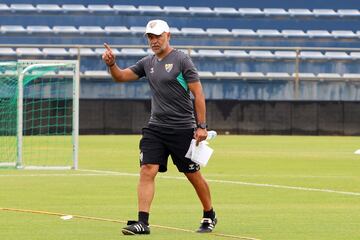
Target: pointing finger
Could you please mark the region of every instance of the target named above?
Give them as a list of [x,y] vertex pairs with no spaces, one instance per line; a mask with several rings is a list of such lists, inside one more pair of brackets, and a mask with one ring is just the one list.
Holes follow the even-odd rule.
[[109,51],[112,51],[110,47],[107,43],[104,43],[104,47]]

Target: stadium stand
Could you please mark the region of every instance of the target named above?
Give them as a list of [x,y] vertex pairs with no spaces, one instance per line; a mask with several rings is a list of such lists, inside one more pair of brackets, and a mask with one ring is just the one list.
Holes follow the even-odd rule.
[[[7,44],[0,47],[0,59],[30,58],[34,57],[47,59],[60,58],[81,59],[81,71],[84,76],[103,78],[109,81],[101,60],[103,41],[111,44],[122,65],[133,65],[139,58],[152,53],[145,46],[146,40],[143,36],[145,23],[152,18],[162,18],[169,22],[171,28],[173,45],[179,45],[181,50],[190,55],[197,66],[206,84],[215,85],[214,80],[225,80],[221,84],[225,85],[231,80],[243,81],[260,80],[280,80],[291,86],[294,79],[317,80],[335,79],[356,81],[358,76],[357,66],[360,59],[359,41],[360,33],[360,11],[353,5],[346,5],[339,3],[331,5],[304,4],[300,6],[283,1],[274,1],[280,4],[266,4],[260,1],[252,3],[221,3],[205,5],[200,1],[171,2],[157,1],[150,3],[143,1],[134,1],[130,3],[123,1],[79,1],[75,3],[65,0],[47,4],[37,1],[5,1],[0,4],[0,15],[2,19],[0,27],[0,44]],[[356,92],[350,91],[350,98],[357,98]],[[20,46],[20,44],[38,44],[43,46]],[[339,89],[343,86],[333,82],[334,88]],[[266,83],[274,86],[278,83]],[[8,44],[15,45],[10,48]],[[340,47],[342,49],[329,49]],[[354,87],[350,84],[347,88]]]

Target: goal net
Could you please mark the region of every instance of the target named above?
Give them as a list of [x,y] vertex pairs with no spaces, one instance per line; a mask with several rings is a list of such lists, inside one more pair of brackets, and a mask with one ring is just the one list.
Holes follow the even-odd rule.
[[16,62],[0,62],[0,168],[6,167],[45,169],[77,169],[78,163],[78,140],[79,96],[79,66],[77,61],[57,60],[20,60]]

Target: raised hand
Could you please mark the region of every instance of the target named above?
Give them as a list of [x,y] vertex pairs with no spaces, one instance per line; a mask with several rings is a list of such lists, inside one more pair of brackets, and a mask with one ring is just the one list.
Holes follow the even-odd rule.
[[116,58],[115,55],[110,47],[107,43],[104,43],[104,46],[106,50],[103,54],[102,57],[103,61],[105,62],[108,67],[110,67],[114,66],[116,62]]

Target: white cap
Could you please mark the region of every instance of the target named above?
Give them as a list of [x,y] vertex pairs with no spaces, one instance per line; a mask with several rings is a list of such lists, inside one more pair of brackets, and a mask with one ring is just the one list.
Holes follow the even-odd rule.
[[156,19],[158,20],[153,20],[149,21],[146,27],[146,28],[145,34],[152,33],[150,34],[160,35],[164,32],[170,32],[168,24],[165,21],[161,20]]

